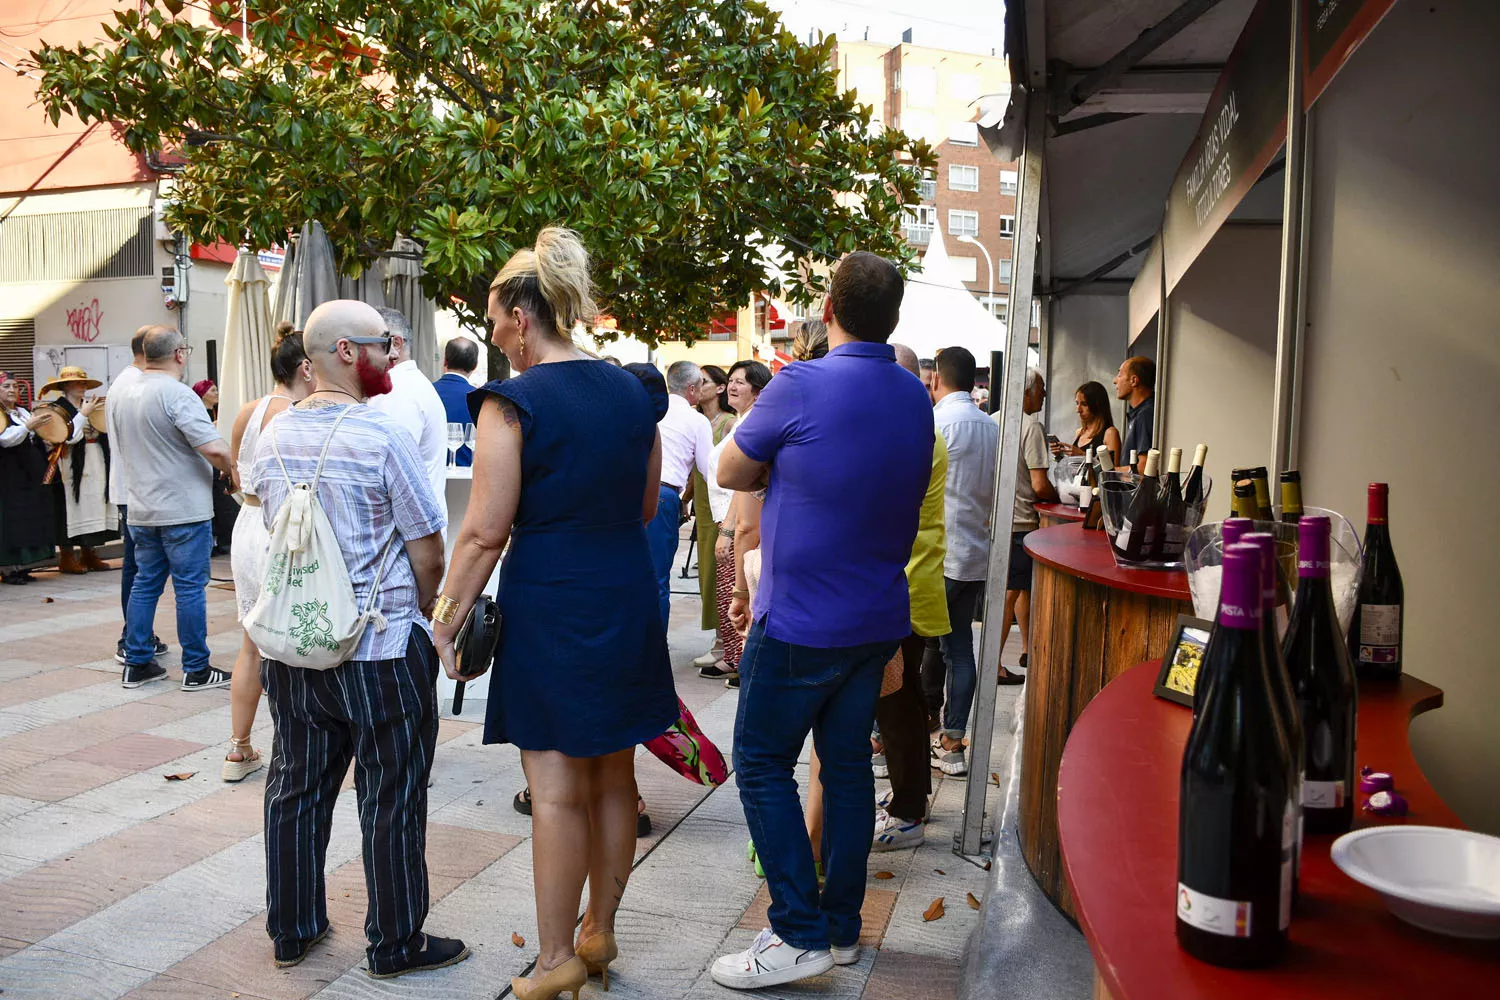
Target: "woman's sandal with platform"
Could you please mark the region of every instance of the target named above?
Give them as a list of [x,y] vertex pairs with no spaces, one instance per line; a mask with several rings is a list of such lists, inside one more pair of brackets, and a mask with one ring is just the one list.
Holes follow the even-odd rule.
[[577,944],[575,948],[576,956],[583,961],[588,975],[602,975],[602,985],[605,992],[609,992],[609,964],[618,958],[618,949],[615,934],[611,932],[600,932]]
[[575,954],[575,956],[542,976],[529,978],[515,977],[511,981],[513,995],[519,1000],[552,1000],[565,993],[571,993],[574,1000],[579,1000],[579,994],[587,980],[587,969],[582,959]]

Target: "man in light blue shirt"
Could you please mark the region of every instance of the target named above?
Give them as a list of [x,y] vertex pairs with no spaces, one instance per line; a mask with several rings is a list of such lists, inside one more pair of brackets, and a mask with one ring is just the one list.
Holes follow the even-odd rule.
[[[992,512],[999,448],[999,427],[972,400],[977,365],[973,354],[960,346],[942,350],[936,359],[934,420],[948,448],[949,461],[944,501],[947,544],[944,573],[952,632],[939,641],[944,665],[941,732],[932,749],[937,764],[944,773],[957,776],[968,773],[963,741],[973,700],[977,677],[972,625],[988,572]],[[925,683],[930,699],[934,682],[930,671]]]

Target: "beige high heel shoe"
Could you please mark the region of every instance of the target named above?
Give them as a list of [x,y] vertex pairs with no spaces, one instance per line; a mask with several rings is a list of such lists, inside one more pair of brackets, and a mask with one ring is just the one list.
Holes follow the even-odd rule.
[[530,978],[514,977],[511,984],[513,993],[517,1000],[554,1000],[562,993],[571,993],[574,1000],[579,1000],[579,993],[587,981],[587,969],[582,959],[576,955],[571,959],[542,976]]
[[609,964],[618,958],[618,950],[615,934],[611,932],[600,932],[575,945],[576,956],[584,962],[588,976],[602,974],[604,992],[609,992]]

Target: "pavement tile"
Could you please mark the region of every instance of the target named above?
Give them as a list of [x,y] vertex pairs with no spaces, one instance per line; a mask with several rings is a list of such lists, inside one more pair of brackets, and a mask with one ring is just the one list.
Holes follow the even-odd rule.
[[912,954],[885,948],[876,957],[862,1000],[911,1000],[916,997],[930,998],[930,1000],[952,1000],[957,994],[961,968],[960,964],[947,959],[930,955]]
[[262,911],[171,968],[161,978],[191,985],[197,992],[147,994],[143,996],[184,997],[261,997],[267,1000],[298,1000],[313,995],[364,958],[365,941],[361,925],[335,921],[332,934],[312,949],[304,963],[289,969],[276,969],[272,945],[265,928],[265,916]]
[[[0,794],[0,823],[38,807],[43,804],[43,800],[12,795]],[[4,776],[0,773],[0,786],[4,785]]]
[[0,959],[3,959],[29,946],[29,942],[24,941],[17,939],[0,936]]
[[66,755],[71,759],[104,764],[132,771],[146,770],[204,748],[204,744],[166,738],[137,732],[115,738],[94,746]]
[[38,867],[5,881],[0,896],[0,935],[37,943],[84,918],[92,915],[147,887],[146,881],[109,873],[87,860],[58,860]]
[[[9,879],[39,866],[42,862],[32,859],[19,857],[7,854],[0,854],[0,880]],[[0,888],[3,888],[3,881],[0,881]]]
[[121,1000],[237,1000],[272,1000],[242,990],[211,986],[163,974],[155,977],[124,996]]
[[446,875],[464,879],[472,878],[522,842],[522,837],[476,830],[436,823],[429,823],[427,833],[426,858],[429,875]]
[[65,856],[66,860],[83,864],[107,877],[117,878],[123,876],[153,883],[228,847],[254,831],[195,827],[177,823],[170,816],[141,822],[75,850]]
[[109,1000],[114,1000],[150,979],[151,971],[54,949],[32,946],[0,960],[0,987],[6,1000]]
[[57,758],[0,776],[0,793],[47,801],[57,801],[65,799],[128,775],[130,770],[68,758]]
[[160,974],[248,919],[263,906],[263,900],[256,905],[245,905],[227,897],[224,892],[175,892],[159,884],[146,888],[48,938],[43,946]]
[[0,707],[5,707],[101,683],[99,677],[93,672],[71,667],[38,673],[3,685],[0,689]]
[[66,804],[50,803],[0,824],[0,853],[41,861],[46,861],[118,832],[131,824],[129,820],[112,814],[74,808]]

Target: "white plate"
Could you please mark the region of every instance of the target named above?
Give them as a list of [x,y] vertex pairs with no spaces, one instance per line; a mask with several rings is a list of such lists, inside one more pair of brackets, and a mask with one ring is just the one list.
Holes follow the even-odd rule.
[[1367,828],[1340,836],[1332,846],[1332,861],[1350,877],[1380,893],[1394,915],[1412,924],[1441,934],[1474,939],[1500,939],[1500,838],[1465,830],[1413,825],[1393,825]]

